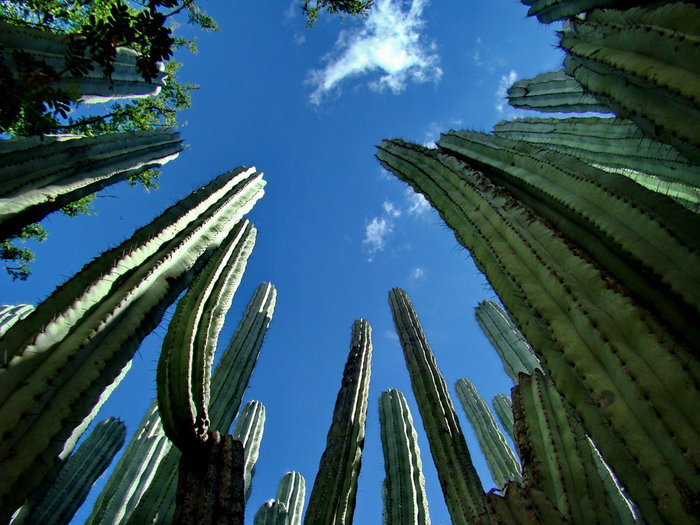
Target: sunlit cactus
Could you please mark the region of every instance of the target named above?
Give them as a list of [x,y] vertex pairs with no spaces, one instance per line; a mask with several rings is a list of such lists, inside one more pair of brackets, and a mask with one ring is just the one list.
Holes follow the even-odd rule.
[[430,520],[421,459],[412,417],[404,396],[400,391],[392,389],[382,393],[379,400],[379,413],[381,429],[381,436],[386,476],[382,488],[382,498],[384,503],[382,525],[430,525]]
[[166,309],[191,282],[195,273],[202,268],[230,227],[249,211],[263,193],[262,173],[242,168],[221,176],[166,211],[119,246],[104,253],[60,287],[24,319],[10,328],[2,338],[4,365],[0,372],[0,453],[3,457],[3,475],[0,481],[0,520],[7,518],[43,478],[75,428],[88,416],[105,390],[123,370],[146,335],[158,325]]
[[289,514],[284,504],[276,499],[272,499],[263,503],[254,516],[253,525],[289,525]]
[[343,374],[341,385],[335,404],[332,422],[328,432],[326,445],[312,489],[304,521],[304,525],[339,525],[352,523],[355,506],[357,483],[361,465],[361,456],[364,443],[365,427],[370,379],[370,368],[372,349],[370,324],[365,320],[360,319],[353,323],[350,350]]
[[254,517],[254,525],[300,525],[302,518],[305,494],[305,481],[301,474],[294,472],[289,472],[283,476],[278,487],[276,499],[272,499],[265,502],[256,513]]
[[[4,305],[0,306],[0,337],[13,325],[18,321],[24,318],[34,310],[34,306],[27,304],[22,304],[18,305]],[[3,345],[0,341],[0,353]]]
[[167,129],[138,131],[62,140],[46,137],[17,138],[0,142],[0,240],[19,233],[24,226],[41,220],[48,214],[84,197],[95,193],[108,186],[137,175],[147,170],[167,163],[177,157],[183,146],[178,131]]
[[252,481],[255,471],[255,467],[259,454],[260,444],[263,436],[265,421],[265,408],[263,404],[257,401],[251,401],[245,405],[237,419],[231,434],[235,440],[239,441],[243,444],[244,450],[244,469],[245,497],[246,501],[249,499],[252,487]]
[[457,396],[476,435],[492,476],[497,488],[503,489],[509,481],[522,482],[520,465],[517,458],[501,433],[488,407],[471,381],[460,377],[455,386]]
[[514,440],[514,422],[512,410],[512,403],[511,398],[499,392],[492,400],[492,405],[494,410],[504,431],[509,435],[512,440]]

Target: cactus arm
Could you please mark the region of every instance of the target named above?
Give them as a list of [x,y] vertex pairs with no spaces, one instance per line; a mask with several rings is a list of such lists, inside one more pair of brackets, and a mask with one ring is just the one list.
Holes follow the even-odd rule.
[[304,521],[305,525],[338,525],[352,523],[364,439],[370,376],[370,366],[372,349],[370,324],[361,318],[353,323],[350,349],[327,438],[327,445],[321,458],[318,471],[311,493]]
[[281,478],[276,495],[276,500],[283,504],[289,516],[287,525],[301,525],[302,522],[303,510],[305,500],[306,486],[304,477],[299,472],[288,472]]
[[521,109],[529,109],[544,112],[594,112],[609,113],[613,111],[596,98],[585,92],[579,83],[561,70],[541,74],[533,78],[515,81],[508,91],[508,101],[511,106]]
[[510,398],[504,394],[497,394],[492,401],[492,405],[502,427],[512,440],[514,440],[514,436],[513,427],[514,423],[512,409],[512,403]]
[[6,305],[0,306],[0,337],[13,325],[18,321],[25,318],[30,313],[34,310],[34,305],[22,304],[20,305]]
[[481,397],[472,382],[467,379],[461,378],[456,383],[455,387],[457,395],[478,439],[481,448],[497,487],[501,489],[510,481],[522,482],[520,465],[518,460],[498,428],[495,421],[486,404]]
[[471,461],[471,457],[444,380],[440,373],[417,316],[406,293],[396,287],[389,292],[389,300],[396,328],[403,350],[413,389],[430,446],[431,451],[450,516],[455,524],[467,523],[485,510],[485,497],[479,478]]
[[244,490],[246,502],[249,499],[252,487],[252,479],[255,471],[255,467],[259,454],[260,444],[263,436],[265,421],[265,408],[263,404],[257,401],[249,401],[245,406],[238,418],[231,434],[235,440],[239,441],[243,444],[244,450],[244,478],[245,486]]
[[4,475],[0,483],[0,514],[9,515],[40,481],[51,458],[57,454],[75,426],[90,412],[107,385],[113,381],[133,355],[140,342],[159,322],[166,309],[192,280],[192,274],[203,265],[211,254],[211,247],[220,244],[228,224],[237,221],[262,195],[261,175],[253,170],[240,170],[219,177],[209,185],[172,207],[117,248],[107,251],[53,293],[28,316],[8,330],[1,340],[9,362],[0,371],[0,433],[3,437],[0,452],[4,458]]
[[475,316],[478,324],[497,352],[503,364],[504,369],[515,383],[520,372],[529,373],[540,367],[538,360],[529,344],[505,311],[497,304],[492,301],[483,301],[475,308]]
[[283,502],[274,499],[271,499],[262,504],[261,506],[254,516],[253,525],[290,525],[289,513]]
[[543,23],[550,23],[557,20],[567,19],[596,8],[613,8],[624,9],[636,4],[660,3],[657,0],[522,0],[523,4],[531,6],[528,12],[528,16],[536,16],[539,21]]
[[430,525],[427,498],[419,448],[411,414],[403,394],[397,390],[392,389],[382,393],[379,400],[379,409],[382,445],[386,475],[383,485],[382,495],[384,504],[382,525]]
[[[592,439],[640,509],[643,520],[692,521],[681,496],[699,491],[695,460],[683,453],[700,441],[696,433],[697,393],[698,361],[659,327],[646,311],[636,306],[620,289],[610,285],[609,278],[544,223],[504,191],[490,184],[484,176],[449,156],[398,141],[384,141],[377,156],[384,166],[424,194],[455,232],[457,238],[470,252],[538,355],[545,369],[580,418]],[[683,491],[668,491],[669,486],[682,486]]]

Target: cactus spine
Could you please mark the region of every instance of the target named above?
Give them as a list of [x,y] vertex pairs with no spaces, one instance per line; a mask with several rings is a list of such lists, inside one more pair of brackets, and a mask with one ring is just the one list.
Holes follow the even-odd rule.
[[13,525],[19,525],[25,523],[39,523],[49,525],[60,525],[69,523],[77,510],[85,500],[91,487],[109,465],[124,443],[126,428],[122,422],[114,418],[110,418],[99,423],[76,451],[68,458],[51,487],[39,501],[29,501],[20,511],[19,515],[12,521]]
[[178,133],[172,129],[164,129],[110,134],[97,137],[88,137],[65,140],[32,137],[3,141],[0,152],[0,238],[7,238],[20,232],[23,226],[40,221],[49,213],[57,210],[69,203],[156,166],[162,165],[177,157],[183,146]]
[[541,360],[543,367],[583,422],[585,428],[647,521],[694,522],[685,502],[686,495],[700,493],[696,461],[686,453],[699,439],[696,415],[700,407],[696,381],[700,374],[696,357],[671,337],[650,314],[627,296],[597,264],[592,264],[587,256],[507,192],[493,185],[485,176],[452,157],[398,141],[384,141],[377,155],[385,166],[426,196],[455,231],[458,240],[469,250]]
[[475,308],[475,315],[477,322],[497,352],[503,364],[506,373],[510,376],[514,383],[517,383],[519,373],[531,373],[536,369],[540,368],[539,362],[531,347],[510,317],[500,306],[492,301],[483,301]]
[[514,422],[512,410],[512,403],[511,398],[499,392],[492,400],[492,405],[502,427],[514,442]]
[[406,293],[397,287],[389,292],[389,302],[409,373],[413,390],[417,402],[449,513],[454,524],[468,523],[485,510],[485,497],[479,478],[471,461],[471,457],[444,380],[437,367],[436,362],[415,312]]
[[0,485],[0,520],[7,519],[45,475],[48,467],[72,431],[90,412],[104,390],[124,368],[142,340],[159,322],[166,309],[191,281],[193,275],[211,255],[211,247],[219,245],[227,230],[262,197],[262,175],[253,169],[240,169],[221,176],[166,211],[119,246],[106,252],[61,286],[28,316],[9,329],[2,339],[3,349],[7,357],[6,366],[0,370],[0,452],[4,458],[3,475]]
[[370,324],[365,320],[360,319],[353,323],[350,350],[334,409],[333,418],[328,434],[326,448],[321,458],[304,521],[305,525],[348,525],[352,523],[364,439],[370,377],[370,368],[372,349]]
[[386,475],[383,485],[382,493],[384,505],[382,525],[430,525],[430,520],[421,459],[412,417],[404,396],[400,391],[392,389],[382,393],[379,400],[379,410],[382,444]]
[[496,486],[501,489],[510,481],[522,482],[520,465],[518,460],[498,428],[494,419],[486,404],[479,394],[472,382],[462,377],[457,381],[455,386],[458,398],[474,430]]
[[259,454],[260,443],[263,435],[265,422],[265,408],[263,404],[257,401],[251,401],[246,404],[238,418],[231,434],[235,440],[239,441],[243,444],[244,450],[244,467],[245,499],[247,502],[251,494],[252,484],[252,478],[254,475],[255,467]]

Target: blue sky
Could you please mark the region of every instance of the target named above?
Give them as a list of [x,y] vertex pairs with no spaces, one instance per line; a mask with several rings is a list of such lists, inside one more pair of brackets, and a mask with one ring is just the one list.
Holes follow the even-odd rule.
[[[366,20],[322,17],[313,29],[306,29],[296,0],[260,2],[202,1],[202,6],[219,22],[221,32],[205,34],[183,25],[178,33],[198,37],[199,54],[180,53],[177,58],[184,63],[180,79],[200,84],[191,109],[183,114],[182,136],[190,147],[163,169],[159,190],[149,194],[123,186],[109,187],[97,201],[97,216],[72,219],[56,215],[45,220],[50,239],[35,248],[38,259],[28,282],[14,282],[0,276],[0,304],[37,303],[94,256],[120,242],[168,206],[222,172],[240,165],[255,166],[266,173],[266,194],[250,216],[258,230],[257,244],[220,338],[222,347],[232,334],[257,284],[270,280],[278,289],[277,309],[244,402],[256,398],[267,406],[267,423],[247,513],[249,521],[262,502],[274,496],[279,478],[290,469],[304,474],[310,492],[324,443],[349,346],[351,322],[362,316],[372,324],[374,351],[366,441],[354,523],[380,523],[383,468],[377,409],[379,393],[388,388],[400,388],[408,397],[418,430],[433,525],[450,523],[429,453],[388,306],[388,290],[402,286],[411,297],[456,404],[454,382],[468,376],[486,399],[510,389],[509,379],[473,318],[473,308],[481,299],[496,299],[486,281],[434,211],[407,187],[380,168],[373,147],[385,138],[400,137],[426,145],[437,139],[441,130],[469,128],[487,132],[496,121],[519,115],[504,102],[505,88],[513,81],[560,67],[562,56],[555,46],[555,28],[525,17],[527,8],[515,0],[464,1],[380,0]],[[133,431],[154,394],[154,369],[168,317],[142,345],[129,374],[97,419],[117,415]],[[485,488],[493,486],[473,433],[459,407],[458,413]],[[86,505],[92,505],[98,490],[93,490]],[[81,512],[73,522],[81,523],[87,513]]]

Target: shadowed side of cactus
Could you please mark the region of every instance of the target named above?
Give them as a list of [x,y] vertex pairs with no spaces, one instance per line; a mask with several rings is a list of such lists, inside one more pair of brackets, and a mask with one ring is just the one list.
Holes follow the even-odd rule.
[[515,108],[535,110],[543,112],[564,112],[568,113],[593,112],[609,113],[613,111],[593,96],[585,92],[579,83],[561,70],[542,74],[530,79],[524,79],[514,82],[508,90],[508,103]]
[[419,448],[411,414],[403,394],[399,390],[392,389],[382,393],[379,400],[379,411],[383,454],[386,476],[382,486],[383,512],[382,525],[430,525],[427,498]]
[[343,374],[341,385],[335,404],[332,422],[327,437],[326,448],[323,453],[310,497],[304,521],[304,525],[348,525],[352,523],[355,505],[358,477],[360,472],[362,451],[364,444],[365,427],[370,377],[370,368],[372,349],[370,324],[365,320],[360,319],[353,323],[350,350]]
[[244,450],[244,465],[245,499],[247,503],[250,496],[252,487],[252,481],[255,471],[255,467],[259,454],[260,444],[263,436],[265,421],[265,408],[263,404],[257,401],[251,401],[244,406],[241,413],[237,419],[231,434],[235,440],[239,441],[243,444]]
[[658,4],[665,2],[657,0],[521,0],[523,4],[531,6],[528,12],[528,16],[536,16],[539,21],[543,23],[549,23],[557,20],[561,20],[574,17],[579,14],[587,12],[595,8],[612,8],[623,9],[637,5],[649,4],[654,3]]
[[512,409],[512,403],[511,398],[499,392],[492,400],[492,405],[504,431],[509,435],[512,440],[514,440],[514,434],[513,429],[514,423]]

